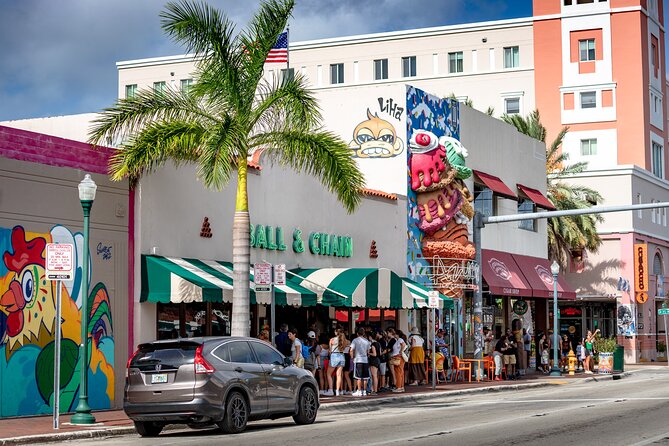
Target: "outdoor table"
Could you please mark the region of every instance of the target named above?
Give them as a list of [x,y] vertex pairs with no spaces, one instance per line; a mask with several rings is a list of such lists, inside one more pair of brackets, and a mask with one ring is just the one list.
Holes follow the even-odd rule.
[[479,382],[482,380],[484,375],[485,375],[484,362],[487,361],[487,358],[475,359],[477,358],[463,358],[462,361],[464,362],[475,363],[476,365],[476,381]]

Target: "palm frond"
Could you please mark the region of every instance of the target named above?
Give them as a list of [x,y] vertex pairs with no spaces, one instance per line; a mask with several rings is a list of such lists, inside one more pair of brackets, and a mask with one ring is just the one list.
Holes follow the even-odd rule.
[[177,92],[169,88],[162,92],[148,89],[137,92],[135,96],[131,98],[120,99],[111,107],[107,108],[94,120],[89,133],[89,142],[95,146],[109,137],[113,140],[125,139],[131,134],[141,130],[147,122],[156,121],[167,121],[174,120],[200,122],[208,121],[215,122],[217,118],[206,110],[190,95],[184,92]]
[[284,165],[290,166],[298,172],[304,172],[319,178],[325,187],[334,194],[349,212],[353,212],[360,202],[360,191],[364,186],[364,178],[355,161],[350,155],[350,150],[345,142],[333,133],[321,130],[307,132],[303,131],[284,131],[274,132],[258,135],[252,138],[252,145],[265,147],[265,155]]
[[312,128],[318,125],[322,119],[318,103],[311,91],[306,86],[306,80],[300,73],[292,77],[286,76],[271,83],[263,82],[259,85],[257,96],[257,103],[250,115],[249,125],[256,128],[257,133],[279,130],[277,124],[281,127],[295,130]]
[[168,159],[172,159],[178,164],[182,162],[196,162],[199,156],[199,147],[203,137],[206,133],[206,128],[195,122],[174,120],[170,121],[149,122],[143,129],[139,131],[118,149],[111,158],[109,169],[112,180],[120,180],[127,177],[133,179],[139,178],[143,173],[153,171],[164,164]]
[[235,126],[235,120],[231,117],[227,117],[222,124],[210,129],[208,134],[202,145],[201,157],[199,158],[198,175],[206,186],[219,190],[228,183],[231,173],[234,168],[236,160],[242,159],[246,163],[247,153],[243,146],[243,136]]

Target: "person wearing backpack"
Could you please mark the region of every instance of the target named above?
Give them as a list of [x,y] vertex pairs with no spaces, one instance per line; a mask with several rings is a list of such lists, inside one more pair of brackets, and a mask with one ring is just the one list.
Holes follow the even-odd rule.
[[311,371],[315,377],[318,367],[316,359],[316,350],[318,346],[316,340],[316,336],[314,331],[308,331],[306,340],[302,343],[302,356],[304,359],[304,369]]
[[302,349],[303,345],[301,341],[297,337],[298,332],[296,328],[291,328],[288,332],[288,338],[292,344],[291,349],[291,358],[296,366],[300,368],[304,368],[304,358]]

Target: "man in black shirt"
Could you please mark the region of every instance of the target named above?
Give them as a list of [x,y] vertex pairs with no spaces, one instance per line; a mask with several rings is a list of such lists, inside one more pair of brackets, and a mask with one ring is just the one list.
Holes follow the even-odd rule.
[[508,348],[504,355],[504,362],[506,369],[507,379],[515,379],[515,372],[516,360],[517,346],[514,335],[510,333],[510,330],[507,330],[507,338]]

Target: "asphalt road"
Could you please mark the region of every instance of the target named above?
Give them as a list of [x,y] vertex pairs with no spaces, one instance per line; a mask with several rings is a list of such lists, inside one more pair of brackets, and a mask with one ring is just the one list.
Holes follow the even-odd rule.
[[365,409],[349,409],[321,414],[313,426],[296,426],[290,419],[249,423],[247,432],[233,436],[225,436],[215,429],[170,431],[155,439],[142,439],[137,436],[112,437],[104,439],[73,441],[75,445],[126,445],[130,446],[153,445],[204,445],[233,444],[237,446],[254,445],[361,445],[374,446],[397,445],[541,445],[622,445],[629,446],[654,445],[669,445],[669,370],[657,369],[640,371],[620,380],[559,385],[530,390],[478,394],[460,397],[445,397],[421,403],[375,406]]

